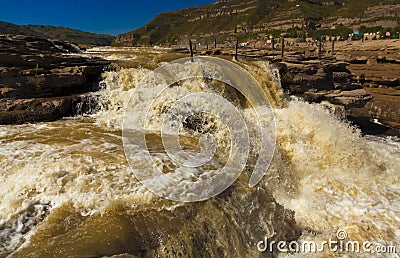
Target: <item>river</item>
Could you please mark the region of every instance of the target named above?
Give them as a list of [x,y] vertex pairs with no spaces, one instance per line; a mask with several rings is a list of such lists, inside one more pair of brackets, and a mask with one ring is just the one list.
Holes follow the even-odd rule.
[[[98,257],[124,255],[119,257],[271,257],[257,249],[257,243],[267,237],[278,241],[307,240],[322,241],[337,237],[337,230],[347,231],[347,240],[367,241],[386,246],[396,246],[400,253],[400,139],[393,137],[362,136],[361,132],[331,110],[328,104],[311,104],[286,96],[282,91],[276,71],[269,63],[261,61],[245,61],[242,65],[260,84],[271,105],[273,111],[276,146],[269,169],[261,181],[254,187],[249,186],[250,169],[258,155],[251,152],[245,170],[231,187],[215,197],[199,202],[181,202],[162,198],[147,189],[137,178],[131,167],[146,169],[147,156],[141,156],[141,149],[127,161],[122,134],[126,105],[131,101],[151,101],[135,91],[136,86],[157,67],[180,56],[163,49],[128,49],[98,48],[87,51],[84,55],[99,56],[120,63],[104,72],[99,91],[92,96],[99,102],[96,112],[53,122],[19,125],[0,126],[0,200],[0,257]],[[216,155],[200,168],[185,169],[174,161],[163,148],[155,120],[163,118],[162,108],[171,96],[186,95],[189,91],[218,93],[233,102],[247,122],[254,120],[254,115],[240,94],[221,84],[215,84],[203,78],[171,88],[153,111],[151,131],[147,133],[147,146],[154,162],[165,171],[176,171],[183,174],[211,176],[227,163],[227,148],[232,147],[226,139],[229,130],[208,116],[200,118],[201,130],[192,124],[185,129],[182,141],[187,151],[195,153],[198,149],[199,133],[213,132],[218,144]],[[257,140],[251,135],[251,143],[257,146]],[[341,257],[343,253],[330,253],[334,257]],[[308,254],[312,257],[323,257],[322,254]]]

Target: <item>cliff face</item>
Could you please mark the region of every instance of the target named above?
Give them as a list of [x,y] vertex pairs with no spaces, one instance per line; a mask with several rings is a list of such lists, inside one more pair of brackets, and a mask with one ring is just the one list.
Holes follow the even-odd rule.
[[200,39],[212,38],[218,35],[222,38],[237,35],[268,33],[275,30],[291,32],[321,29],[341,28],[345,27],[350,30],[364,26],[368,27],[399,28],[400,4],[397,0],[378,1],[374,0],[359,1],[355,0],[282,0],[277,1],[269,0],[219,0],[213,4],[166,13],[161,13],[146,25],[134,31],[119,35],[114,41],[114,45],[131,45],[176,44],[189,37]]

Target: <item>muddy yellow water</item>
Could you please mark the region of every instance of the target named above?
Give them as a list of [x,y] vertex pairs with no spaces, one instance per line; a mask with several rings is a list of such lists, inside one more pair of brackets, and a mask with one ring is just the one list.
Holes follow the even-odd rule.
[[[257,243],[267,237],[276,241],[306,240],[324,241],[335,237],[338,229],[347,230],[349,240],[367,241],[399,247],[400,237],[400,141],[396,138],[362,137],[358,131],[332,113],[323,105],[308,104],[298,100],[285,100],[269,64],[246,64],[259,81],[268,81],[265,88],[274,107],[277,147],[271,166],[263,180],[254,188],[249,187],[249,173],[245,170],[235,184],[218,196],[206,201],[193,203],[182,203],[165,200],[148,191],[135,177],[126,160],[122,142],[122,124],[124,108],[137,83],[151,71],[146,68],[124,68],[104,73],[100,98],[102,108],[98,113],[83,117],[69,118],[56,122],[9,126],[0,126],[0,257],[97,257],[123,255],[119,257],[273,257],[269,254],[257,251]],[[179,168],[164,151],[158,134],[148,134],[147,141],[152,158],[167,171]],[[188,151],[198,152],[198,138],[185,137],[180,141]],[[224,165],[220,155],[198,173],[205,173]],[[140,50],[127,50],[127,54],[118,52],[116,59],[134,58],[140,54]],[[96,49],[104,56],[110,55],[111,50]],[[252,116],[244,107],[243,116]],[[324,254],[311,254],[315,257],[324,257]],[[333,258],[344,254],[332,253]],[[305,254],[294,254],[301,258]]]

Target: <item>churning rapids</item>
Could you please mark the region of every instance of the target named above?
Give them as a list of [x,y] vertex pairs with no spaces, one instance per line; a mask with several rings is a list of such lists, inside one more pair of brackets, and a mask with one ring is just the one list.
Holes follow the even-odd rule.
[[[118,62],[103,73],[99,92],[92,94],[99,105],[92,113],[55,122],[7,126],[0,126],[0,200],[0,257],[102,257],[106,256],[125,257],[276,257],[277,253],[259,252],[256,244],[267,237],[276,241],[310,240],[323,241],[336,238],[337,230],[345,230],[352,241],[370,241],[381,245],[394,246],[400,251],[400,140],[396,138],[363,136],[359,131],[341,118],[330,104],[309,104],[297,99],[289,99],[281,89],[277,72],[269,63],[262,61],[248,61],[239,63],[258,81],[273,107],[276,135],[276,149],[270,168],[260,183],[254,188],[249,186],[249,173],[244,171],[234,184],[220,195],[203,202],[182,203],[165,200],[148,191],[135,177],[126,160],[122,142],[122,127],[125,107],[131,98],[135,99],[135,86],[155,68],[163,63],[180,57],[163,49],[124,49],[100,48],[89,50],[85,55],[95,55]],[[212,174],[224,165],[229,144],[229,131],[215,119],[204,117],[196,118],[184,128],[182,142],[189,151],[196,152],[198,136],[203,131],[214,132],[219,147],[214,158],[201,168],[183,168],[173,162],[163,149],[157,129],[157,119],[161,119],[166,103],[186,92],[210,91],[219,94],[233,103],[249,123],[254,119],[251,109],[241,95],[220,82],[213,82],[202,78],[182,83],[166,92],[158,107],[153,110],[152,131],[147,138],[153,161],[165,171],[178,171],[195,176]],[[251,167],[258,154],[251,153],[245,171]],[[140,167],[146,157],[138,153],[136,167]],[[331,257],[341,257],[344,253],[330,253]],[[313,257],[328,257],[321,254],[307,254]],[[253,137],[251,143],[257,146],[257,139]],[[399,253],[386,255],[392,258]],[[293,254],[302,257],[306,254]]]

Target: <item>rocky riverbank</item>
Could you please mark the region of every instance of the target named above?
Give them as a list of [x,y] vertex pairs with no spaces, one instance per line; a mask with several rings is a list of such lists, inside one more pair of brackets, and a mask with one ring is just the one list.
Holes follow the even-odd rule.
[[26,36],[16,36],[12,37],[0,36],[0,124],[16,124],[29,122],[52,121],[63,117],[72,115],[76,110],[76,105],[89,97],[83,95],[94,90],[98,87],[98,79],[102,72],[104,67],[111,62],[97,58],[87,58],[66,54],[81,51],[77,47],[66,42],[61,42]]
[[[310,102],[328,101],[333,104],[343,107],[347,116],[368,132],[376,132],[392,135],[399,135],[400,123],[400,85],[398,77],[400,73],[400,40],[371,40],[366,42],[356,41],[336,42],[334,54],[329,41],[322,46],[321,59],[318,58],[318,47],[305,44],[286,46],[283,59],[279,49],[273,51],[266,46],[262,49],[247,47],[239,48],[239,59],[260,59],[272,61],[279,69],[283,88],[290,94],[298,96]],[[76,47],[64,42],[58,42],[23,36],[10,37],[0,37],[0,112],[0,124],[8,124],[54,120],[77,113],[77,107],[91,110],[89,95],[81,95],[96,90],[102,69],[111,62],[89,55],[81,56],[64,54],[79,51]],[[235,52],[231,47],[197,51],[197,55],[233,56]],[[189,51],[180,49],[181,54],[187,55]]]
[[400,40],[386,40],[382,41],[366,41],[362,44],[358,43],[351,43],[341,46],[337,57],[351,64],[347,66],[352,75],[352,79],[360,82],[369,93],[373,96],[373,100],[366,104],[363,109],[351,109],[351,115],[358,117],[371,117],[386,125],[399,129],[400,127]]
[[[318,58],[319,50],[317,46],[308,46],[304,43],[285,47],[284,57],[282,58],[280,49],[272,51],[268,46],[262,49],[256,49],[248,47],[239,49],[239,59],[254,58],[259,58],[271,61],[279,68],[283,87],[289,94],[299,96],[310,102],[318,102],[327,101],[344,107],[346,115],[361,126],[367,132],[377,131],[371,128],[379,127],[379,133],[394,135],[399,135],[400,123],[400,40],[370,40],[365,42],[354,41],[335,42],[333,54],[331,42],[325,42],[321,50],[321,59]],[[234,55],[234,51],[231,47],[198,51],[197,54],[208,55]],[[183,53],[187,50],[178,50]]]

